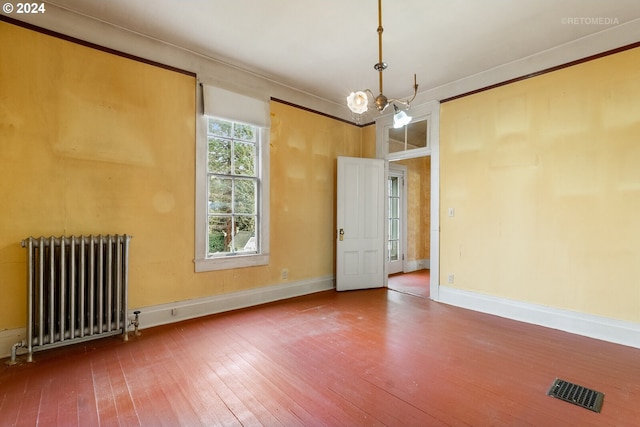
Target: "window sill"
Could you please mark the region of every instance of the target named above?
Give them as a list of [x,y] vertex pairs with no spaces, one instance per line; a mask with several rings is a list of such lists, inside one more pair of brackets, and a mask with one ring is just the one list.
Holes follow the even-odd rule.
[[201,258],[195,259],[195,272],[202,272],[251,267],[265,265],[269,264],[269,254],[262,254],[260,255],[239,255],[227,257],[215,258]]

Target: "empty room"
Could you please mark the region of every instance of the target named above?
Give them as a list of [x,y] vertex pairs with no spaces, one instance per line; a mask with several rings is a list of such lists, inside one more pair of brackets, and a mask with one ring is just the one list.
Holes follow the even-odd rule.
[[434,1],[156,0],[152,2],[69,0],[22,3],[8,0],[0,14],[0,426],[636,426],[640,417],[640,15],[636,0]]

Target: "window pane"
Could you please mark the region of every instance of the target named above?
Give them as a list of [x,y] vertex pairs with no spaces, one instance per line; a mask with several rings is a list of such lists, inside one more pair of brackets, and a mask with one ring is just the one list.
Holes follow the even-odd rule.
[[234,174],[239,175],[255,176],[256,146],[252,143],[248,143],[236,142],[234,145],[234,168],[235,166]]
[[388,153],[393,153],[403,151],[405,150],[405,131],[404,127],[397,129],[393,129],[393,128],[389,130]]
[[[235,218],[235,224],[230,216],[209,216],[209,254],[219,254],[241,252],[257,252],[256,229],[256,218],[253,216],[240,216]],[[235,233],[231,232],[235,228]]]
[[415,149],[427,147],[428,135],[428,120],[413,121],[404,127],[396,129],[391,127],[389,130],[389,140],[388,153],[392,153]]
[[228,178],[210,177],[209,182],[209,214],[231,213],[232,203],[232,180]]
[[232,235],[231,231],[232,229],[232,218],[229,216],[209,216],[209,224],[208,228],[209,234],[209,254],[230,252],[230,247]]
[[397,198],[389,198],[389,218],[399,218],[399,199]]
[[233,123],[231,122],[219,119],[209,118],[208,121],[208,129],[209,133],[218,136],[226,137],[230,138],[232,135],[232,131]]
[[236,219],[236,232],[234,236],[234,246],[236,252],[248,252],[257,250],[256,239],[256,218],[253,216],[238,216]]
[[209,138],[208,143],[208,170],[210,173],[223,174],[231,174],[231,142],[227,140],[216,138]]
[[399,239],[399,220],[395,219],[389,221],[389,238],[390,240],[395,239]]
[[257,183],[256,180],[250,179],[235,179],[235,206],[234,213],[239,214],[253,214],[257,213],[256,208],[256,187]]
[[236,123],[234,130],[234,137],[241,140],[255,142],[256,140],[256,128],[252,126],[240,124]]
[[398,248],[398,241],[389,241],[388,250],[388,261],[396,261],[399,259]]
[[389,177],[389,196],[398,196],[399,181],[399,177]]

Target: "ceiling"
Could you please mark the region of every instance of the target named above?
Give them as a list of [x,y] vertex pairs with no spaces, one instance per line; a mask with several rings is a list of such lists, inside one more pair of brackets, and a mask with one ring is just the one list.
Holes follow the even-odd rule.
[[[378,74],[372,67],[378,61],[377,2],[373,0],[165,0],[142,1],[121,0],[54,0],[47,3],[192,51],[332,102],[344,104],[345,97],[353,90],[369,88],[378,94]],[[384,94],[391,98],[407,97],[412,94],[413,74],[417,74],[419,92],[441,86],[594,34],[637,21],[640,17],[639,0],[383,0],[383,60],[389,65],[384,74]]]

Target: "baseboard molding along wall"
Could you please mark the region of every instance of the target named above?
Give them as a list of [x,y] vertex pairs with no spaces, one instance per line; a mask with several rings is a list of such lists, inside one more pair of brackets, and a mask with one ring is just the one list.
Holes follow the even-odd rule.
[[429,269],[430,267],[430,259],[420,259],[422,260],[418,260],[406,261],[404,266],[405,268],[404,273],[407,273],[419,270],[425,269]]
[[[318,278],[264,287],[231,293],[146,307],[129,309],[129,317],[133,319],[133,312],[139,309],[139,328],[143,329],[209,315],[248,307],[313,293],[334,289],[335,285],[334,275]],[[0,358],[10,357],[11,347],[16,343],[26,339],[26,327],[8,330],[0,331]],[[17,354],[22,354],[25,350],[19,349]]]
[[440,286],[439,295],[439,302],[519,321],[556,329],[571,333],[631,347],[640,348],[640,324],[550,307],[491,296],[444,286]]
[[[439,302],[506,318],[560,330],[631,347],[640,348],[640,324],[586,314],[486,295],[453,288],[441,285],[439,293]],[[134,310],[140,310],[140,329],[148,328],[204,316],[248,307],[327,290],[334,289],[334,276],[320,278],[277,285],[220,295],[128,310],[131,318]],[[10,357],[11,348],[14,344],[26,339],[26,328],[9,329],[0,332],[0,358]]]
[[140,310],[139,323],[141,329],[172,323],[218,313],[244,308],[322,291],[335,289],[335,280],[333,275],[319,278],[264,287],[190,300],[181,301],[136,309],[129,309],[130,317],[135,310]]

